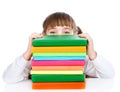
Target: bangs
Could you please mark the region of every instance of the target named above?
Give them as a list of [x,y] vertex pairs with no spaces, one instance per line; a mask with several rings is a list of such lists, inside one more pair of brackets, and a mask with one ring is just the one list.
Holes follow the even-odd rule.
[[45,30],[49,29],[47,28],[52,28],[56,26],[68,26],[72,28],[76,28],[74,27],[76,26],[74,20],[73,21],[72,16],[71,18],[68,14],[64,13],[57,13],[59,12],[55,13],[47,17],[43,24],[44,31]]
[[48,20],[48,25],[46,25],[47,28],[52,27],[52,28],[56,26],[68,26],[73,28],[74,25],[72,20],[65,18],[61,18],[57,17],[59,18],[55,18]]

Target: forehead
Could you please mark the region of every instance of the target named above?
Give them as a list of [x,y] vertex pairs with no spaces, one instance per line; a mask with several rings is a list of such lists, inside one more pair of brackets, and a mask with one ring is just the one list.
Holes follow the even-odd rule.
[[63,28],[72,28],[69,26],[56,26],[52,27],[48,27],[50,28],[54,28],[58,29]]

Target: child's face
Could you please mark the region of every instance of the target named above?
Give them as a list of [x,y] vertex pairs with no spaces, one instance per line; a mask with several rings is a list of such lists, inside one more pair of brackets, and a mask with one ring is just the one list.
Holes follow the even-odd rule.
[[51,27],[46,30],[46,34],[49,35],[61,35],[68,34],[73,35],[74,33],[73,28],[72,28],[68,26],[56,26],[52,28]]

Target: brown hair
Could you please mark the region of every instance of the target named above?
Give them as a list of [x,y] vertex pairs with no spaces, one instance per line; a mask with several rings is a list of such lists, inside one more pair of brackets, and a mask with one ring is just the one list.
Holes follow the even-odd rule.
[[75,32],[75,34],[77,30],[77,33],[82,33],[81,29],[78,27],[76,25],[72,17],[69,15],[63,12],[56,12],[52,14],[51,14],[44,20],[43,25],[43,34],[44,32],[46,35],[46,30],[51,27],[60,26],[68,26],[72,28],[73,28],[73,29]]

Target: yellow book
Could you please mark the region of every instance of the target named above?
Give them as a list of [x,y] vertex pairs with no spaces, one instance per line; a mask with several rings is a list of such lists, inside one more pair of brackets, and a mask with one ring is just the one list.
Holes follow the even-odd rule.
[[35,71],[31,70],[31,74],[83,74],[83,71]]

